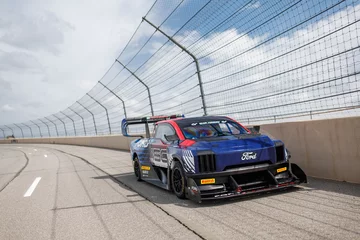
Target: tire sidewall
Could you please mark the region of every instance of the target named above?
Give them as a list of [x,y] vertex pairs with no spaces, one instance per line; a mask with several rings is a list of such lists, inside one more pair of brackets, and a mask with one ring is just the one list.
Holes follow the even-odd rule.
[[[133,161],[133,166],[134,174],[138,181],[139,181],[143,180],[141,178],[141,170],[140,170],[141,168],[138,157],[136,156]],[[136,175],[135,164],[139,165],[138,166],[138,176]]]
[[[176,162],[171,174],[171,186],[173,190],[173,191],[178,198],[184,199],[185,197],[185,193],[186,183],[185,174],[182,166],[180,162]],[[173,178],[174,180],[174,174],[175,170],[179,170],[180,174],[181,172],[182,180],[182,189],[181,193],[176,192],[174,187],[174,183]]]

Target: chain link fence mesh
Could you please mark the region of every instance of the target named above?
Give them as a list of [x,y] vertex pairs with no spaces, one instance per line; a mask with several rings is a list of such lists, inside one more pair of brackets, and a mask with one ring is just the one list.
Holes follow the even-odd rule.
[[125,116],[132,117],[182,113],[186,116],[217,115],[227,115],[249,124],[343,117],[358,116],[360,101],[359,63],[360,59],[360,0],[284,0],[280,1],[264,0],[191,1],[181,0],[162,1],[157,0],[144,17],[128,43],[110,68],[93,88],[79,100],[65,110],[43,118],[21,123],[0,126],[0,136],[34,137],[79,136],[117,134],[121,133],[120,123]]

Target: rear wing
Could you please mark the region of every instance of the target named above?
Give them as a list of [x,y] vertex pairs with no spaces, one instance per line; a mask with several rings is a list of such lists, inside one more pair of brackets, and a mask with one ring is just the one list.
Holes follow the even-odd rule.
[[130,137],[143,137],[143,135],[142,134],[136,135],[130,135],[128,132],[128,126],[131,125],[141,124],[145,124],[146,138],[150,138],[149,122],[150,123],[155,123],[159,121],[165,120],[178,118],[180,117],[184,117],[184,115],[173,115],[165,116],[163,115],[161,116],[142,117],[138,118],[126,118],[122,120],[121,128],[123,136]]

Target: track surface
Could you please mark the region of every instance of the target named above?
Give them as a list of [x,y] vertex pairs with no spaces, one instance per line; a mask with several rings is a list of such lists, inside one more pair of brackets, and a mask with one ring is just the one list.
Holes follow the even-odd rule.
[[[75,146],[53,145],[17,145],[0,145],[0,190],[4,189],[0,193],[0,239],[202,239],[360,239],[360,189],[359,185],[310,178],[310,184],[290,191],[259,195],[251,198],[210,202],[199,204],[184,200],[177,199],[173,194],[143,182],[137,182],[133,175],[129,152]],[[35,180],[42,177],[30,197],[23,197]]]

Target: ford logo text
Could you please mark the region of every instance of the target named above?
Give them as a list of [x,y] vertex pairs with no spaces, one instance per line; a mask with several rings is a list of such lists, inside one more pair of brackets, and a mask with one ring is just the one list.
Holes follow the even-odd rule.
[[242,155],[241,160],[254,160],[256,159],[256,155],[258,155],[254,152],[244,152]]

